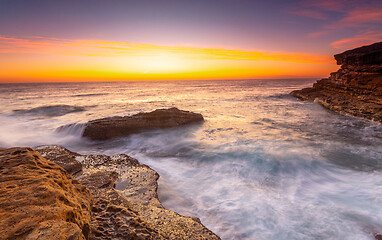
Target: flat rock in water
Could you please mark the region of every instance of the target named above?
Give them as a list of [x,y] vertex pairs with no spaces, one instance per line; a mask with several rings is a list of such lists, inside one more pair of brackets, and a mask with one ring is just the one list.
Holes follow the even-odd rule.
[[83,132],[83,136],[93,140],[105,140],[113,138],[120,137],[148,130],[171,128],[198,122],[202,122],[204,120],[201,114],[180,110],[176,108],[170,108],[168,109],[158,109],[152,112],[146,113],[139,113],[133,116],[113,117],[106,118],[89,121]]
[[313,84],[313,87],[300,90],[291,91],[291,95],[304,100],[309,100],[318,102],[327,108],[339,112],[369,119],[382,123],[382,41],[371,45],[358,48],[341,53],[334,56],[341,68],[336,72],[331,73],[329,78],[320,80]]

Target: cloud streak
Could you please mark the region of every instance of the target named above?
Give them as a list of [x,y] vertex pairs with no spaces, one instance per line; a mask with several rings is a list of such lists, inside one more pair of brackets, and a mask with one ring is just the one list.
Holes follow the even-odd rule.
[[341,24],[351,26],[359,26],[360,24],[369,23],[376,23],[381,24],[382,22],[382,7],[378,8],[374,8],[356,9],[349,11],[345,17],[338,22]]
[[375,42],[380,41],[382,40],[382,33],[380,32],[369,32],[365,33],[353,36],[353,37],[341,39],[337,41],[331,43],[331,47],[338,49],[346,49],[358,47],[358,46],[371,44]]
[[[330,46],[336,49],[346,49],[360,46],[382,40],[381,34],[382,30],[382,2],[373,0],[369,1],[341,0],[335,1],[321,0],[323,1],[303,0],[298,6],[293,13],[296,15],[303,16],[308,18],[322,20],[321,27],[312,32],[307,35],[308,38],[321,38],[328,35],[335,36],[342,34],[348,37],[337,40],[330,43]],[[349,36],[349,32],[353,34],[353,36]]]
[[37,37],[17,38],[0,36],[0,53],[6,53],[23,54],[27,53],[42,54],[69,55],[76,55],[92,57],[142,57],[147,56],[151,57],[166,54],[178,55],[179,57],[192,59],[199,58],[207,60],[222,60],[245,61],[280,61],[300,63],[326,63],[331,62],[331,58],[326,56],[304,53],[282,52],[254,51],[233,49],[211,48],[201,48],[177,46],[166,46],[113,41],[78,39],[64,39]]

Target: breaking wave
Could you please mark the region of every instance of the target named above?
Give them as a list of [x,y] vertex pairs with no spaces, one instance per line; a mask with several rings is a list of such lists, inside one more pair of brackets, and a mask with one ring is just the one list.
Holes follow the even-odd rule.
[[51,117],[62,116],[70,113],[86,111],[85,107],[78,106],[64,105],[51,105],[47,106],[42,106],[34,108],[28,109],[19,109],[13,110],[13,113],[19,115],[40,116]]
[[86,124],[82,123],[72,123],[74,124],[70,124],[58,127],[56,130],[56,133],[59,133],[64,135],[68,135],[77,136],[81,137],[86,126]]

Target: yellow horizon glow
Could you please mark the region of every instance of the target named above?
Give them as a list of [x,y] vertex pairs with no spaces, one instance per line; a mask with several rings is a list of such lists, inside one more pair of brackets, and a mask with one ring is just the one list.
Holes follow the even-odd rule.
[[325,76],[337,68],[332,57],[303,53],[269,52],[263,51],[215,48],[217,49],[179,46],[165,46],[149,44],[138,44],[123,42],[92,40],[78,40],[34,37],[26,38],[12,38],[0,36],[0,82],[73,81],[164,80],[227,79],[269,78],[296,77],[308,77]]

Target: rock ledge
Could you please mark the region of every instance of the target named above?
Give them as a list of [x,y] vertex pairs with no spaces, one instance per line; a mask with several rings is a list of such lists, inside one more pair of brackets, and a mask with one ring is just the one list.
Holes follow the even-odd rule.
[[382,123],[382,41],[371,45],[358,48],[341,53],[334,56],[341,68],[336,72],[331,73],[329,78],[320,80],[313,84],[313,87],[300,90],[291,91],[291,95],[304,100],[309,100],[318,102],[327,108],[339,112],[369,119]]

